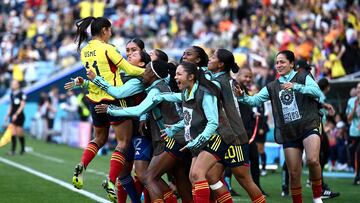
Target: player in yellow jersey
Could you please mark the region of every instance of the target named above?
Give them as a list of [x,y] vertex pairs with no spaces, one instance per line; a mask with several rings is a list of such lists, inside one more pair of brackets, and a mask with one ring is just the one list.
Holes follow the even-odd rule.
[[[80,163],[75,168],[73,179],[73,185],[80,190],[83,186],[83,181],[82,174],[88,165],[95,156],[97,152],[106,142],[108,138],[109,128],[110,124],[113,127],[118,141],[118,144],[111,158],[110,164],[109,179],[103,186],[108,194],[109,199],[115,202],[117,198],[114,186],[117,177],[123,168],[126,158],[126,151],[131,141],[132,129],[132,123],[129,118],[115,117],[104,114],[96,114],[94,107],[100,104],[112,104],[118,106],[126,106],[125,100],[118,100],[109,95],[94,84],[90,83],[89,88],[89,92],[86,96],[89,104],[89,108],[91,112],[95,134],[95,138],[91,141],[85,149]],[[111,36],[111,23],[108,19],[101,17],[96,18],[92,17],[88,17],[81,20],[76,23],[77,29],[78,51],[83,41],[88,38],[87,29],[91,25],[91,34],[92,38],[81,50],[81,60],[86,70],[90,70],[102,77],[108,82],[114,86],[120,86],[123,84],[120,78],[120,69],[124,71],[129,75],[138,76],[143,74],[144,70],[128,63],[118,52],[114,46],[107,43]]]

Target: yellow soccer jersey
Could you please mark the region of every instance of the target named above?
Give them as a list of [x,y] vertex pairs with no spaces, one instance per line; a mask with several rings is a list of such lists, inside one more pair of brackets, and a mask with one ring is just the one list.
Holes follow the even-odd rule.
[[[82,48],[81,53],[81,60],[85,68],[93,71],[97,75],[102,77],[113,86],[120,86],[123,84],[120,77],[120,70],[124,70],[128,75],[138,76],[144,73],[144,69],[132,65],[126,61],[116,49],[114,46],[98,40],[91,40],[86,46]],[[103,100],[116,100],[98,87],[92,83],[90,83],[89,88],[89,93],[87,96],[91,101],[95,102],[99,102]]]

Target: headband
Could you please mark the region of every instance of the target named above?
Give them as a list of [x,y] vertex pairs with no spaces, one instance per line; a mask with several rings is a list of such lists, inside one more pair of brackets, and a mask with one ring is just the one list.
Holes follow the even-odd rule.
[[153,62],[150,62],[150,64],[151,68],[155,75],[159,78],[161,78],[154,69],[153,64]]

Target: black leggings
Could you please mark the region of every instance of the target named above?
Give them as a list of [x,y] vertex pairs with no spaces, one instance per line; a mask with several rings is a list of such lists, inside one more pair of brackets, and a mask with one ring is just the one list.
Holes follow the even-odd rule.
[[321,138],[320,155],[319,153],[320,157],[321,173],[323,187],[325,185],[323,177],[323,173],[324,167],[328,162],[329,156],[329,143],[327,135],[325,132],[323,132]]
[[355,172],[355,174],[357,177],[360,176],[360,141],[360,137],[350,137],[351,141],[349,145],[350,157],[350,163],[353,168],[354,166]]
[[250,168],[251,174],[254,182],[260,189],[260,177],[259,160],[259,155],[257,146],[255,142],[253,142],[249,144],[249,152]]

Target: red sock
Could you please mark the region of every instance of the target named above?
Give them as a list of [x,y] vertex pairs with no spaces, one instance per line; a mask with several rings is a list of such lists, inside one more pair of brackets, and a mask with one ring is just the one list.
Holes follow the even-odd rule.
[[291,188],[291,195],[292,197],[293,203],[302,203],[302,188],[301,186],[297,188]]
[[99,149],[98,145],[96,143],[92,142],[90,142],[85,149],[83,153],[81,161],[84,165],[85,169],[88,165],[96,155]]
[[111,158],[110,163],[109,178],[112,183],[115,183],[116,179],[122,170],[124,166],[125,160],[125,156],[121,153],[118,151],[114,151]]
[[144,187],[140,180],[138,179],[136,175],[134,177],[134,183],[136,190],[140,195],[140,197],[144,189]]
[[233,203],[233,201],[231,195],[229,191],[226,191],[226,192],[218,196],[217,195],[216,202],[219,203]]
[[209,185],[207,181],[208,180],[203,180],[205,181],[200,181],[195,183],[195,191],[196,203],[209,203],[210,201],[210,190]]
[[145,186],[143,190],[144,194],[144,203],[151,203],[151,201],[149,193],[146,187]]
[[119,180],[118,182],[117,185],[118,193],[117,191],[118,197],[118,203],[126,203],[127,198],[127,194],[124,188],[121,184]]
[[322,189],[322,182],[321,178],[319,179],[317,179],[311,180],[312,190],[313,194],[313,198],[317,198],[321,197]]
[[196,197],[195,190],[195,186],[192,186],[192,190],[193,202],[196,203]]
[[253,200],[252,198],[252,203],[266,203],[266,200],[264,195],[259,195],[261,196],[255,197]]
[[172,190],[165,192],[164,197],[164,202],[167,203],[177,203],[177,199],[175,195],[173,194]]

